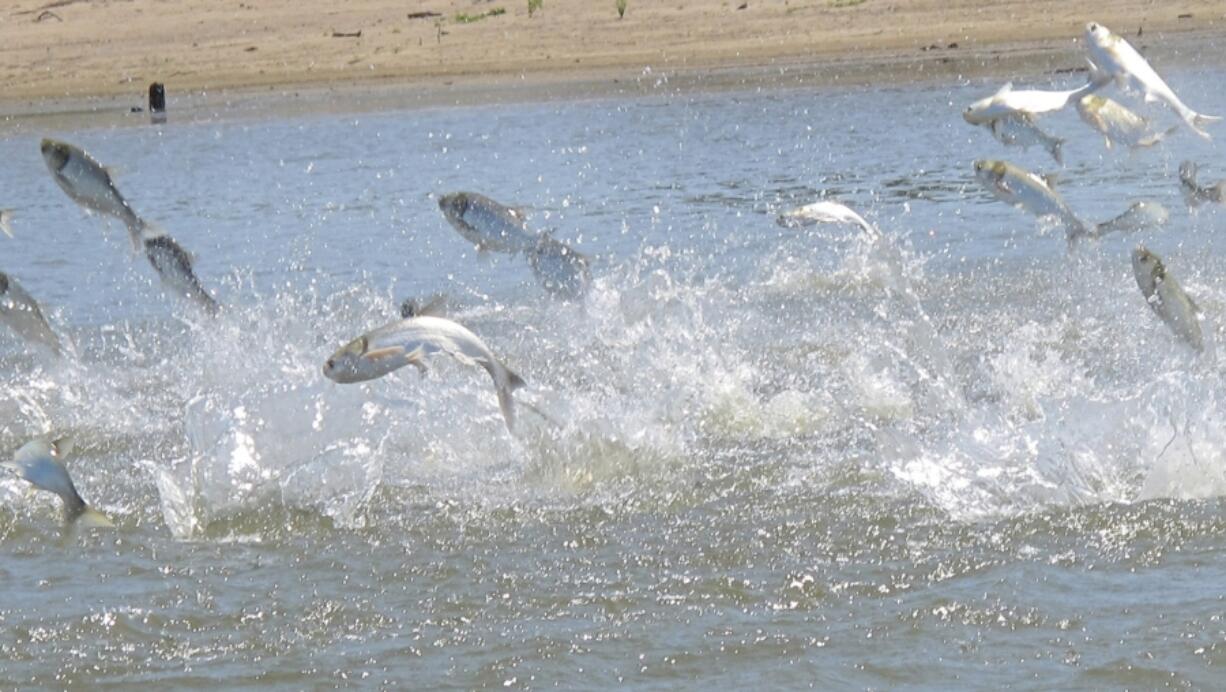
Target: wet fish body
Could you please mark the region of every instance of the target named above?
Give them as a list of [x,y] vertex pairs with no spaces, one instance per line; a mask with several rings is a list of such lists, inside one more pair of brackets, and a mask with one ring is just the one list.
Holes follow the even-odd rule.
[[1059,194],[1054,190],[1050,181],[1007,162],[996,160],[977,160],[974,164],[976,178],[997,198],[1013,206],[1021,208],[1040,218],[1056,218],[1063,224],[1070,240],[1092,234],[1092,230],[1072,212]]
[[570,299],[581,297],[586,291],[591,281],[590,261],[587,256],[545,234],[536,247],[528,255],[528,260],[533,273],[544,288],[557,296]]
[[337,383],[354,383],[375,379],[408,365],[412,365],[424,373],[426,369],[425,358],[443,352],[464,364],[480,366],[488,372],[494,383],[501,411],[509,429],[513,429],[514,419],[512,392],[526,383],[503,364],[480,338],[458,323],[440,317],[420,316],[394,322],[371,331],[353,340],[335,352],[324,364],[323,374]]
[[1029,119],[1043,114],[1061,110],[1071,102],[1102,87],[1106,83],[1106,79],[1098,79],[1074,90],[1060,91],[1030,90],[1014,90],[1012,83],[1007,83],[993,95],[974,102],[963,111],[963,117],[969,123],[975,125],[988,125],[997,120],[1010,117],[1021,117]]
[[58,355],[61,351],[60,341],[48,323],[36,301],[10,275],[0,272],[0,320],[16,333],[25,339],[45,346]]
[[173,292],[185,297],[199,305],[210,315],[216,315],[219,311],[218,304],[203,287],[194,272],[190,255],[169,236],[164,234],[147,236],[143,242],[147,258],[160,277],[164,285]]
[[1197,314],[1200,310],[1175,279],[1167,270],[1159,257],[1142,246],[1138,246],[1132,253],[1134,276],[1141,291],[1150,307],[1177,336],[1199,353],[1204,349],[1202,332]]
[[1159,203],[1151,201],[1139,201],[1132,204],[1125,212],[1111,220],[1095,225],[1093,235],[1096,239],[1112,232],[1128,233],[1152,229],[1165,225],[1169,220],[1169,211]]
[[852,209],[838,202],[823,200],[781,213],[777,218],[777,223],[782,226],[789,227],[806,226],[821,223],[850,224],[858,227],[873,238],[881,235],[880,231]]
[[528,230],[523,213],[477,193],[460,192],[443,195],[438,203],[445,218],[460,235],[473,244],[481,251],[493,251],[513,254],[534,250],[539,240],[539,235]]
[[1130,87],[1142,93],[1147,101],[1161,101],[1175,111],[1189,128],[1203,138],[1210,139],[1210,135],[1201,128],[1206,125],[1221,120],[1219,116],[1211,116],[1198,113],[1185,105],[1145,59],[1125,39],[1098,23],[1092,22],[1086,25],[1086,45],[1094,68],[1105,77],[1113,78],[1121,87]]
[[1222,204],[1226,203],[1226,179],[1205,187],[1200,186],[1197,180],[1198,166],[1190,161],[1185,161],[1180,164],[1179,172],[1181,187],[1185,201],[1190,206],[1195,207],[1205,203],[1215,203]]
[[1150,121],[1115,101],[1106,97],[1091,94],[1083,97],[1077,101],[1077,111],[1084,122],[1104,136],[1107,148],[1111,148],[1116,144],[1133,148],[1147,148],[1157,144],[1177,131],[1178,127],[1171,128],[1164,132],[1154,133]]
[[1007,146],[1020,146],[1025,149],[1035,145],[1042,147],[1049,153],[1057,163],[1063,164],[1062,151],[1064,140],[1048,134],[1034,124],[1030,118],[1021,116],[1007,116],[992,121],[988,126],[994,136],[998,141]]
[[50,441],[43,439],[36,439],[23,446],[14,454],[14,461],[2,464],[38,489],[54,493],[62,499],[66,523],[72,524],[79,521],[83,525],[95,527],[109,527],[113,525],[105,516],[93,509],[82,499],[61,459],[66,454],[68,445],[65,440]]
[[54,180],[67,195],[85,209],[117,218],[125,224],[134,247],[139,250],[142,244],[141,233],[145,225],[117,189],[108,170],[85,151],[71,144],[50,139],[43,139],[41,145],[41,152]]

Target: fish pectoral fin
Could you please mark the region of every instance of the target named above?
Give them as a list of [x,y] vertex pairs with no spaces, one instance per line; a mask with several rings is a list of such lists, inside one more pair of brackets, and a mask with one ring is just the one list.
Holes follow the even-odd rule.
[[996,93],[997,96],[1003,95],[1008,93],[1012,91],[1013,87],[1012,82],[1008,82],[1001,87]]
[[404,356],[406,352],[405,348],[401,346],[393,346],[367,351],[361,355],[366,358],[373,360],[382,360],[390,358],[394,358]]
[[406,358],[408,363],[417,369],[420,376],[424,378],[428,373],[428,369],[424,361],[426,354],[422,348],[419,348],[408,354]]

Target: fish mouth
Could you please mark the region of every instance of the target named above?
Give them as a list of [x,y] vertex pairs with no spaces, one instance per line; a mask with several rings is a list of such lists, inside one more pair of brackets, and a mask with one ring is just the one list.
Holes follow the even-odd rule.
[[40,150],[44,158],[51,166],[54,170],[59,171],[67,164],[69,156],[65,146],[61,143],[51,139],[42,139],[40,146]]

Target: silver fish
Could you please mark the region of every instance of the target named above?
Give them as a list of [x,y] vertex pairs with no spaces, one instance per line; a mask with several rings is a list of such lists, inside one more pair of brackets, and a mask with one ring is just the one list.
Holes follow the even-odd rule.
[[41,145],[41,152],[55,181],[71,199],[88,210],[112,216],[123,222],[128,230],[134,249],[139,250],[142,245],[141,233],[144,223],[116,188],[109,171],[86,152],[74,145],[50,139],[43,139]]
[[49,325],[36,301],[13,279],[0,271],[0,321],[6,324],[12,330],[26,339],[45,346],[58,355],[61,351],[61,345],[59,339]]
[[1109,98],[1091,94],[1083,97],[1077,103],[1077,110],[1083,121],[1103,135],[1108,149],[1118,144],[1132,148],[1145,148],[1153,146],[1179,130],[1178,126],[1173,127],[1164,132],[1156,133],[1152,132],[1150,121]]
[[549,291],[561,297],[573,299],[583,295],[591,281],[590,262],[588,257],[576,251],[567,245],[545,234],[537,245],[528,255],[529,264],[538,281]]
[[1096,225],[1093,230],[1092,237],[1099,238],[1106,234],[1114,232],[1129,233],[1155,228],[1165,225],[1169,220],[1169,211],[1159,203],[1151,201],[1138,201],[1131,205],[1127,211],[1112,219]]
[[335,352],[323,365],[323,374],[337,383],[353,383],[376,379],[407,365],[413,365],[422,373],[426,372],[425,358],[436,353],[444,353],[467,365],[476,365],[485,369],[493,380],[502,414],[509,430],[513,429],[514,419],[512,392],[526,384],[519,376],[507,368],[477,336],[458,323],[440,317],[420,316],[394,322],[360,336]]
[[63,502],[66,522],[70,524],[79,521],[83,526],[98,527],[109,527],[114,526],[107,517],[93,509],[82,499],[61,459],[70,450],[66,440],[51,441],[37,438],[23,446],[15,453],[13,462],[7,462],[1,465],[39,489],[51,492],[59,496]]
[[1197,352],[1203,352],[1203,337],[1197,314],[1200,310],[1180,286],[1174,277],[1169,274],[1160,258],[1142,246],[1138,246],[1132,253],[1132,264],[1136,281],[1149,306],[1171,330]]
[[1181,187],[1185,201],[1189,206],[1196,207],[1203,203],[1216,203],[1221,204],[1226,203],[1226,179],[1209,186],[1201,187],[1197,181],[1198,166],[1194,162],[1185,161],[1180,164],[1179,172]]
[[146,227],[144,245],[147,258],[160,277],[165,287],[173,292],[197,303],[210,315],[216,315],[219,310],[218,304],[204,288],[194,273],[190,255],[169,236],[160,232],[150,232],[150,227]]
[[1002,201],[1025,210],[1041,218],[1056,218],[1064,225],[1070,241],[1092,233],[1092,229],[1074,215],[1062,198],[1054,189],[1052,177],[1045,179],[1009,163],[997,160],[978,160],[974,162],[975,177],[995,196]]
[[1056,162],[1062,165],[1062,148],[1064,140],[1048,134],[1035,125],[1032,119],[1028,116],[1007,116],[991,121],[988,126],[994,136],[998,141],[1007,146],[1020,146],[1025,149],[1033,145],[1041,146],[1051,155]]
[[1076,89],[1064,91],[1014,90],[1012,83],[1007,83],[994,94],[974,102],[963,111],[963,119],[973,125],[988,125],[999,118],[1022,116],[1030,118],[1063,109],[1071,102],[1104,86],[1107,80],[1100,77]]
[[1100,24],[1092,22],[1086,25],[1086,41],[1091,63],[1099,75],[1112,78],[1122,87],[1131,87],[1142,93],[1147,102],[1161,101],[1175,111],[1189,128],[1203,138],[1210,139],[1210,135],[1201,128],[1206,125],[1221,120],[1220,117],[1200,114],[1185,105],[1142,56],[1124,39]]
[[481,251],[494,251],[514,254],[534,249],[539,239],[538,234],[528,230],[524,216],[521,211],[508,207],[480,194],[468,192],[458,192],[441,196],[437,203],[445,217],[457,232]]
[[806,226],[821,223],[848,224],[857,226],[871,237],[876,238],[881,237],[881,232],[856,212],[847,206],[837,202],[823,200],[781,213],[777,218],[777,224],[786,227]]
[[444,295],[437,294],[425,300],[410,298],[403,301],[400,310],[401,317],[405,319],[413,317],[428,316],[443,317],[447,311],[448,298]]

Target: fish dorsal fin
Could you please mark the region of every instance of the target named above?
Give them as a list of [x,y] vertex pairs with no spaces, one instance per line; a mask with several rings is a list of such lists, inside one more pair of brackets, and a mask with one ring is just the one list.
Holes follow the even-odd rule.
[[1012,82],[1009,82],[1000,87],[1000,88],[995,95],[998,96],[1004,95],[1009,93],[1013,90],[1013,86]]
[[49,445],[51,455],[62,462],[63,458],[73,453],[75,446],[74,440],[69,436],[64,436],[50,441]]
[[1047,173],[1040,176],[1041,179],[1048,188],[1054,191],[1056,188],[1059,178],[1058,173]]
[[102,166],[104,172],[112,179],[116,179],[122,173],[122,169],[114,166]]

